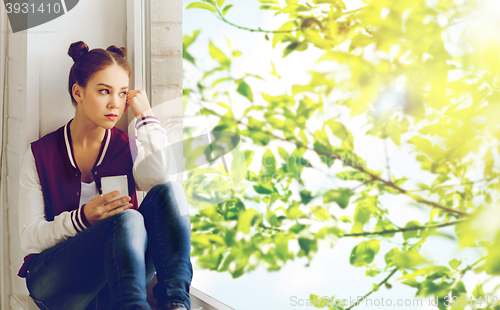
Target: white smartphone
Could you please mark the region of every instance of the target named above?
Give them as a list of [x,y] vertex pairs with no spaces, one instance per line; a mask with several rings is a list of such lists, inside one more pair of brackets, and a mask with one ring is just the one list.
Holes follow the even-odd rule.
[[[101,179],[101,184],[102,194],[105,195],[117,190],[120,190],[120,194],[118,196],[111,200],[112,201],[119,199],[123,197],[128,196],[128,184],[127,175],[121,175],[117,176],[113,176],[103,177]],[[127,202],[121,205],[122,206],[127,204],[130,202]]]

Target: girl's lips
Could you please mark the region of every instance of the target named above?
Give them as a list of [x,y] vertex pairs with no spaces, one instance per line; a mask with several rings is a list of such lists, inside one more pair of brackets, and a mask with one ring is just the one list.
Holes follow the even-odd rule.
[[116,120],[117,116],[115,115],[105,115],[108,119],[112,120]]

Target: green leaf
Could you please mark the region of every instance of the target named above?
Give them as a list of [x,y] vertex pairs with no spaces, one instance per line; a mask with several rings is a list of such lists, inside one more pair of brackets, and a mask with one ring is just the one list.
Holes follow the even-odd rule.
[[[411,230],[409,231],[405,231],[402,233],[404,241],[405,240],[407,240],[411,238],[417,238],[419,235],[419,231],[417,230]],[[405,226],[405,228],[416,227],[421,226],[419,222],[412,220],[414,221],[409,221]]]
[[224,77],[226,78],[221,78],[217,80],[212,83],[212,87],[213,87],[222,82],[233,80],[229,77]]
[[222,7],[225,1],[226,0],[217,0],[217,5],[218,7]]
[[218,267],[222,261],[223,256],[224,255],[212,252],[206,255],[200,256],[197,261],[200,265],[202,268],[210,270],[217,270]]
[[485,164],[483,174],[484,172],[484,176],[489,178],[494,176],[493,172],[494,162],[494,158],[492,153],[491,150],[488,150],[484,158],[484,162]]
[[311,191],[303,190],[301,190],[300,193],[302,203],[305,205],[311,201],[313,197],[312,198]]
[[341,147],[350,151],[354,150],[353,136],[351,132],[341,123],[336,121],[330,120],[326,122],[325,122],[323,127],[324,127],[328,126],[334,135],[340,139],[342,143],[342,145],[338,145]]
[[307,42],[303,41],[300,42],[296,41],[291,43],[284,49],[284,50],[282,58],[284,58],[292,52],[295,51],[302,51],[306,50],[308,46]]
[[276,252],[276,256],[283,261],[293,258],[293,252],[289,252],[288,250],[288,246],[289,240],[293,236],[285,235],[282,233],[280,233],[272,237],[275,244]]
[[250,208],[246,210],[242,213],[242,214],[238,219],[238,225],[237,230],[242,232],[246,234],[250,233],[250,227],[257,224],[261,222],[261,214],[257,211],[254,209]]
[[212,58],[218,61],[221,65],[221,67],[226,68],[228,68],[231,62],[229,58],[218,48],[210,41],[209,44],[209,52]]
[[472,294],[476,299],[482,298],[483,300],[485,297],[485,295],[483,289],[482,284],[478,284],[473,291]]
[[262,163],[263,171],[266,173],[270,174],[274,174],[276,171],[276,160],[274,156],[274,155],[270,149],[267,149],[264,154],[262,158]]
[[246,161],[246,165],[248,168],[251,163],[254,153],[254,151],[244,150],[244,153]]
[[[222,11],[223,16],[225,16],[229,10],[233,7],[233,4],[232,4],[225,6]],[[238,56],[233,56],[236,57]]]
[[183,44],[184,48],[187,48],[195,41],[201,30],[197,30],[193,32],[192,33],[191,35],[187,35],[183,36]]
[[373,239],[368,241],[363,241],[359,244],[353,248],[350,257],[350,264],[358,267],[365,266],[373,262],[375,256],[378,252],[380,248],[380,240]]
[[191,3],[185,8],[188,9],[196,8],[208,10],[214,12],[216,12],[215,8],[212,6],[208,4],[199,2],[195,2]]
[[216,5],[214,0],[200,0],[207,3],[208,3],[214,7],[216,6],[214,5]]
[[399,268],[411,268],[426,262],[426,260],[422,257],[421,256],[418,251],[414,250],[408,250],[408,251],[397,254],[392,257],[392,263]]
[[456,259],[453,259],[449,261],[449,265],[453,268],[452,269],[456,270],[461,263],[461,261]]
[[365,275],[370,277],[374,277],[381,272],[380,270],[372,269],[367,269],[365,273]]
[[306,228],[306,226],[301,224],[296,224],[291,227],[290,228],[289,230],[297,234],[301,231]]
[[277,43],[280,42],[292,42],[296,38],[290,34],[292,33],[287,33],[287,31],[290,31],[296,28],[296,24],[295,21],[287,21],[277,30],[281,32],[279,33],[275,33],[273,38],[272,45],[273,43],[273,48],[275,48]]
[[260,8],[262,10],[281,10],[281,7],[273,5],[261,5]]
[[347,181],[355,181],[364,182],[369,179],[368,175],[364,173],[354,170],[355,171],[349,170],[351,171],[345,171],[337,173],[336,175],[340,180]]
[[376,205],[376,201],[375,199],[371,197],[367,197],[366,199],[359,202],[356,207],[354,215],[354,222],[356,223],[363,224],[367,223],[371,216],[377,212],[379,210]]
[[241,80],[236,91],[247,98],[251,102],[253,102],[253,95],[252,91],[250,87],[247,83],[242,80]]
[[396,257],[400,252],[399,248],[396,247],[392,249],[385,254],[384,258],[387,265],[391,265],[392,262],[394,257]]
[[419,150],[428,155],[435,160],[437,160],[443,157],[445,153],[444,153],[443,149],[436,145],[434,145],[428,140],[418,136],[414,136],[408,141],[411,143],[415,145]]
[[345,209],[349,203],[350,198],[354,193],[351,189],[345,188],[341,188],[334,190],[330,190],[325,193],[323,197],[323,201],[324,203],[328,203],[334,201],[343,209]]
[[222,236],[211,234],[194,234],[191,239],[192,239],[192,244],[195,245],[199,247],[209,247],[213,245],[214,244],[220,246],[225,246],[225,242]]
[[299,245],[301,249],[298,255],[299,257],[304,256],[310,256],[315,252],[317,251],[317,240],[315,239],[302,238],[298,238]]
[[314,215],[321,220],[328,220],[330,217],[330,215],[328,211],[322,207],[320,206],[313,206],[315,207],[310,207],[311,210]]
[[194,64],[195,64],[195,59],[189,54],[187,50],[190,45],[195,41],[197,37],[200,32],[200,30],[195,30],[191,35],[187,35],[183,36],[183,58]]
[[339,220],[345,223],[352,223],[351,217],[350,217],[346,215],[342,216],[337,220]]
[[[380,218],[377,222],[375,229],[375,231],[383,231],[394,230],[395,228],[390,221]],[[387,233],[380,235],[385,238],[389,238],[394,237],[396,233],[395,232],[393,233]]]
[[277,192],[275,188],[272,184],[262,183],[263,184],[258,184],[253,186],[254,189],[257,193],[267,195]]

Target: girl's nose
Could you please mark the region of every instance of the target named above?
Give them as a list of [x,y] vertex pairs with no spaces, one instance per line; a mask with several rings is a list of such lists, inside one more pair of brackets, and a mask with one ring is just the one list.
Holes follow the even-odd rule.
[[111,98],[108,104],[108,108],[113,109],[119,107],[119,98],[118,98],[115,96],[111,96]]

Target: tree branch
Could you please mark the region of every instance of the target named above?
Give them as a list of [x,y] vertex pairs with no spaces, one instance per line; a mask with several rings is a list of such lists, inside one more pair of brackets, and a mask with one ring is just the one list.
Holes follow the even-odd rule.
[[271,33],[291,33],[301,29],[297,28],[289,30],[264,30],[260,28],[256,29],[249,28],[237,25],[231,22],[226,19],[225,18],[217,7],[216,8],[218,15],[217,17],[223,21],[224,22],[234,27],[239,29],[244,30],[251,32]]
[[351,233],[342,235],[341,237],[355,237],[373,235],[381,235],[395,233],[403,232],[407,231],[422,230],[430,228],[437,228],[441,227],[452,226],[460,223],[465,221],[467,219],[461,219],[459,220],[436,224],[427,225],[411,227],[406,227],[398,229],[369,232]]
[[[435,224],[418,226],[412,227],[406,227],[395,229],[369,232],[349,233],[343,234],[339,236],[339,238],[348,237],[357,237],[375,235],[383,235],[388,234],[405,232],[406,231],[423,230],[431,228],[437,228],[451,226],[456,225],[469,219],[461,219],[459,220],[453,221]],[[264,224],[260,224],[259,227],[269,230],[280,231],[285,231],[282,229],[265,226]]]
[[[349,310],[358,305],[370,295],[377,290],[374,288],[362,297],[362,299],[357,303],[355,303],[349,307],[344,310]],[[382,286],[383,285],[395,274],[398,269],[396,266],[389,274],[388,276],[379,283],[378,282],[378,287]]]
[[[270,33],[291,33],[302,29],[298,28],[297,28],[289,30],[264,30],[260,28],[257,29],[249,28],[237,25],[227,20],[224,16],[220,11],[218,7],[215,7],[215,8],[217,12],[217,18],[218,18],[224,22],[234,27],[239,29],[244,30],[251,32]],[[345,12],[340,15],[346,16],[344,15],[349,15],[362,11],[365,7],[354,10]]]
[[[380,177],[368,171],[361,166],[356,165],[346,159],[339,158],[345,165],[368,175],[374,180],[378,181],[412,198],[418,202],[443,210],[447,212],[465,216],[470,215],[465,212],[446,207],[435,202],[427,200],[400,187],[394,184],[393,182],[384,180]],[[262,132],[267,134],[275,138],[286,142],[293,143],[298,147],[301,147],[315,152],[320,155],[331,157],[332,155],[309,147],[305,145],[298,141],[290,141],[284,138],[278,136],[268,131],[263,130],[260,128],[255,127],[251,127],[244,123],[240,121],[235,119],[236,123],[243,125],[249,129]],[[217,115],[214,111],[211,111]]]
[[[368,175],[372,178],[372,181],[378,181],[396,190],[397,191],[410,197],[416,201],[441,210],[463,216],[469,216],[468,213],[457,210],[447,207],[435,202],[425,199],[418,195],[412,193],[396,185],[391,181],[387,181],[383,179],[375,174],[370,172],[361,166],[354,163],[346,159],[340,158],[338,156],[317,150],[309,147],[305,145],[298,141],[291,141],[284,138],[276,135],[269,131],[263,130],[259,127],[252,127],[246,124],[241,121],[234,118],[234,122],[235,122],[244,126],[248,129],[261,132],[273,137],[276,139],[286,142],[295,144],[297,147],[301,147],[314,152],[321,156],[321,155],[332,158],[333,155],[335,158],[340,159],[345,165],[350,167],[358,171]],[[202,107],[205,109],[220,117],[223,117],[214,111],[205,107]]]

